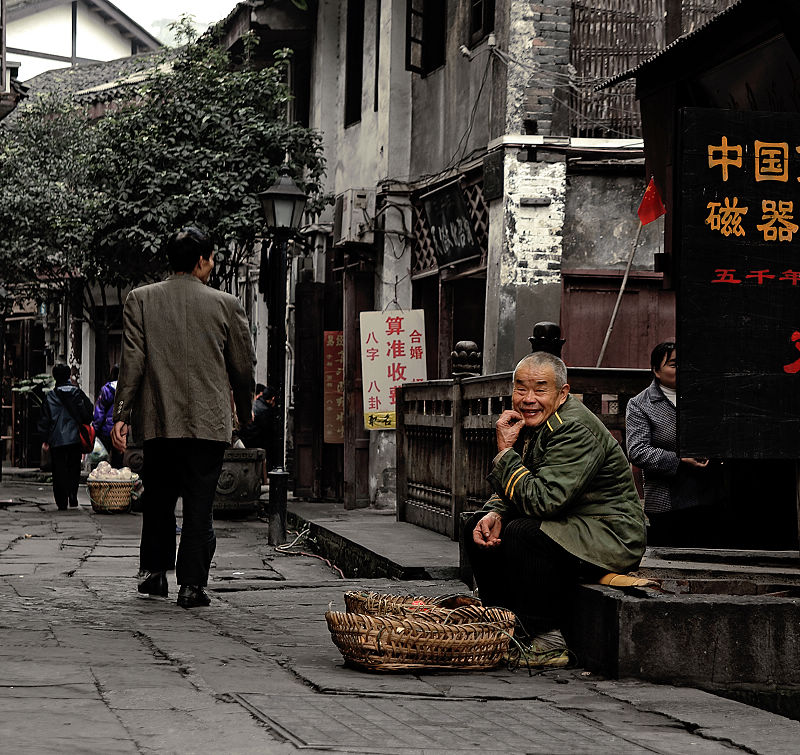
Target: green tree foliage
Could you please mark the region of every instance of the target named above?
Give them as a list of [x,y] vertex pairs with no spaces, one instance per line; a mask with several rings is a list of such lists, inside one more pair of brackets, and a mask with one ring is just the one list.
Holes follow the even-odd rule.
[[169,233],[188,223],[200,224],[211,234],[218,250],[218,269],[222,278],[232,278],[239,264],[250,256],[264,224],[256,194],[272,184],[285,160],[291,175],[310,197],[309,209],[313,212],[322,208],[321,178],[324,170],[320,135],[288,120],[287,51],[277,53],[274,64],[259,69],[250,64],[251,39],[246,58],[235,66],[211,34],[195,40],[189,23],[184,19],[177,29],[187,44],[149,59],[138,84],[126,83],[104,116],[92,126],[85,111],[54,95],[26,103],[10,125],[2,127],[0,154],[0,281],[14,298],[41,301],[68,294],[102,336],[113,323],[107,321],[106,292],[115,292],[114,304],[127,287],[160,277],[167,268],[162,246]]
[[0,149],[0,283],[4,284],[10,299],[42,301],[69,288],[69,280],[86,274],[87,257],[84,252],[90,248],[101,214],[102,196],[93,181],[92,157],[96,152],[96,133],[87,127],[86,114],[68,102],[55,96],[46,96],[26,105],[11,127],[5,128]]
[[[109,264],[103,278],[113,285],[127,282],[129,275],[118,281],[116,271],[128,271],[132,265],[143,279],[163,271],[162,241],[170,231],[188,223],[198,223],[210,232],[218,249],[217,270],[223,278],[234,273],[238,265],[252,254],[254,242],[263,229],[263,219],[257,193],[273,184],[285,159],[292,177],[310,197],[311,212],[322,209],[321,180],[325,168],[319,134],[286,118],[290,97],[287,81],[288,52],[279,52],[273,65],[257,69],[249,63],[254,42],[249,41],[245,63],[235,70],[228,55],[210,34],[164,55],[142,86],[131,92],[98,125],[103,153],[97,156],[107,180],[108,221],[101,233],[100,248]],[[191,26],[184,20],[179,29],[184,38],[192,36]]]

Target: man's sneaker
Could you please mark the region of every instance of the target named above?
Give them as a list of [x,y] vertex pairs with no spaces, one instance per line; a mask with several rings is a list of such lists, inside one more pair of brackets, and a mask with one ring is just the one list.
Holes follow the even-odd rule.
[[569,652],[561,632],[557,629],[534,636],[531,640],[521,642],[519,647],[513,642],[510,648],[507,657],[510,666],[525,666],[529,668],[563,668],[570,663]]

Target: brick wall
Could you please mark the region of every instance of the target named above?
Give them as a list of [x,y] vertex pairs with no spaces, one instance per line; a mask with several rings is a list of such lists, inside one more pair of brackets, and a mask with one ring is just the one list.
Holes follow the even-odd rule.
[[[529,0],[513,0],[510,10],[509,53],[514,60],[524,63],[525,67],[509,62],[509,93],[507,113],[507,133],[532,133],[546,135],[566,132],[557,116],[560,106],[556,99],[566,102],[565,75],[568,71],[571,29],[571,0],[549,0],[535,4]],[[554,127],[554,110],[556,114],[556,123]]]

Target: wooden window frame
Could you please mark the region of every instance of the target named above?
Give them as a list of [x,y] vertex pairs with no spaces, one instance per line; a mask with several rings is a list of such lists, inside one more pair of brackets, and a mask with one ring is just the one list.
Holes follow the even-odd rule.
[[495,0],[470,0],[470,21],[469,38],[470,46],[476,45],[494,31],[495,25]]
[[406,0],[406,53],[405,68],[424,77],[446,64],[447,18],[447,0]]

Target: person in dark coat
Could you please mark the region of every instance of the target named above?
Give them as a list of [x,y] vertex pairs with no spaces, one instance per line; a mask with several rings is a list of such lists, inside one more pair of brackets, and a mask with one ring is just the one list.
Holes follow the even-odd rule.
[[[196,227],[188,226],[173,234],[167,244],[167,256],[173,273],[165,281],[136,288],[127,295],[123,312],[123,338],[119,380],[116,391],[112,442],[119,451],[125,451],[133,407],[137,410],[136,436],[142,438],[144,453],[143,481],[146,492],[144,496],[138,591],[147,595],[168,596],[167,571],[175,569],[179,588],[177,603],[185,609],[210,605],[206,587],[216,545],[212,508],[226,448],[230,445],[232,434],[231,391],[240,425],[245,426],[251,421],[255,357],[249,325],[244,310],[236,297],[207,286],[214,264],[214,248],[208,236]],[[176,560],[175,547],[176,526],[175,509],[178,497],[182,497],[182,532]]]
[[94,409],[93,424],[97,437],[105,447],[109,455],[109,461],[114,468],[122,468],[122,454],[114,448],[111,442],[111,432],[113,428],[113,419],[114,401],[119,371],[119,364],[112,367],[108,383],[104,384],[100,391]]
[[244,445],[248,448],[261,448],[265,450],[266,456],[266,468],[270,470],[269,461],[270,440],[273,436],[275,428],[277,391],[269,385],[257,384],[256,389],[256,397],[252,407],[253,420],[242,433],[241,438]]
[[713,503],[714,497],[712,489],[717,483],[717,475],[707,459],[680,457],[677,452],[677,420],[676,403],[677,350],[674,342],[668,341],[656,345],[651,354],[651,368],[654,376],[651,385],[628,402],[626,412],[626,442],[629,461],[642,469],[644,478],[645,510],[648,517],[648,545],[690,545],[707,529],[705,521],[707,511],[703,505]]
[[64,364],[57,364],[53,367],[52,375],[55,380],[55,388],[46,394],[38,426],[38,430],[44,439],[43,448],[50,451],[52,466],[52,483],[55,502],[59,511],[78,506],[77,496],[80,479],[81,461],[82,453],[79,436],[79,424],[86,424],[92,421],[92,402],[82,390],[70,383],[70,368]]

